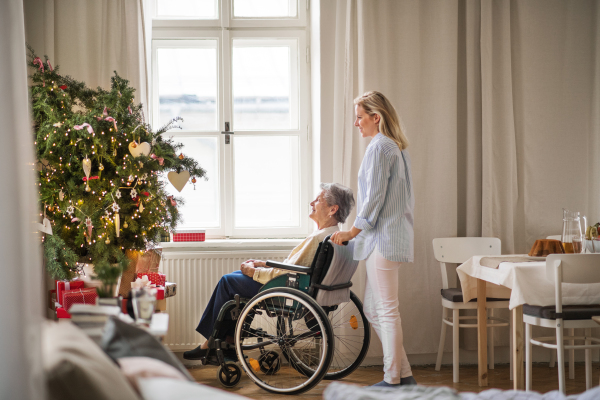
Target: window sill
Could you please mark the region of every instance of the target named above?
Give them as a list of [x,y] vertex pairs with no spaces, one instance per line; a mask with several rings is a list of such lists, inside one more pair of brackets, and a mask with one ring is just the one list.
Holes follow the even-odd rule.
[[211,239],[204,242],[162,242],[159,246],[163,248],[163,253],[179,252],[184,251],[216,251],[255,250],[285,250],[290,251],[295,247],[302,242],[303,239]]

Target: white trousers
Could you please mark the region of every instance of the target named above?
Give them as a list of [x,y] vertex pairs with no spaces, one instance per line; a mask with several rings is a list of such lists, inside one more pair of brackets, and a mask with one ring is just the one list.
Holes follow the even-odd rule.
[[403,345],[403,336],[399,311],[398,288],[398,270],[401,263],[390,261],[382,257],[376,247],[366,261],[367,278],[366,283],[364,309],[366,317],[375,330],[382,344],[384,357],[384,381],[391,384],[399,384],[401,379],[413,375]]

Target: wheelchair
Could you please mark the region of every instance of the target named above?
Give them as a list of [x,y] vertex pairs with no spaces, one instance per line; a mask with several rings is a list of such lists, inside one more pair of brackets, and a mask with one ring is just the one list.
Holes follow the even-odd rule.
[[[311,389],[323,379],[332,380],[344,378],[351,373],[360,365],[367,353],[370,342],[370,326],[364,314],[362,304],[358,297],[349,289],[352,285],[351,278],[359,264],[352,259],[353,241],[345,246],[339,246],[329,241],[329,235],[320,244],[310,267],[300,266],[267,261],[267,266],[290,271],[273,279],[263,286],[257,295],[250,299],[241,298],[237,295],[221,308],[212,334],[208,341],[209,351],[201,361],[203,365],[218,365],[217,378],[224,387],[235,387],[243,376],[238,363],[252,381],[267,391],[282,394],[298,394]],[[232,329],[235,324],[234,342],[223,340],[223,333]]]

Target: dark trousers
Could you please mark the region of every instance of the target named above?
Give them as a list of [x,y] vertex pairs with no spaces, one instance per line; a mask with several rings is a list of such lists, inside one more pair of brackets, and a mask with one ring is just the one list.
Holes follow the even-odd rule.
[[[253,280],[253,278],[243,275],[241,271],[237,271],[224,275],[220,280],[214,290],[210,300],[201,318],[196,330],[207,339],[212,335],[215,323],[221,309],[226,302],[234,299],[235,293],[241,297],[246,298],[251,298],[257,294],[262,286],[262,284]],[[223,333],[232,335],[231,328],[228,331]]]

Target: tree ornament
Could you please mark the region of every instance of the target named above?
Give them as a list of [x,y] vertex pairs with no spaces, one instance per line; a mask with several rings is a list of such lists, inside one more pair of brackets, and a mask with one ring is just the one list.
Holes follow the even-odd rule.
[[194,190],[196,190],[196,185],[195,187],[196,181],[197,181],[195,177],[193,177],[191,181],[192,182],[194,186]]
[[88,240],[90,243],[92,239],[92,231],[93,227],[91,218],[87,217],[85,221],[85,224],[87,228],[87,232]]
[[139,164],[140,168],[143,168],[144,166],[143,162],[140,161]]
[[87,179],[86,182],[86,186],[85,190],[88,192],[91,190],[89,186],[89,179],[91,171],[91,160],[86,156],[87,157],[82,160],[82,167],[84,172]]
[[50,205],[50,206],[47,207],[50,212],[54,211],[54,207]]
[[59,200],[62,201],[64,200],[64,193],[61,189],[59,192]]
[[56,127],[60,128],[63,124],[60,122],[58,122],[52,125],[55,127]]
[[128,227],[128,225],[126,221],[123,225],[123,228],[127,229]]
[[105,244],[108,244],[106,245],[110,244],[110,240],[108,237],[105,241]]
[[[120,217],[118,213],[116,213],[115,216],[115,227],[116,237],[119,238],[120,236]],[[126,222],[125,225],[127,225]]]
[[98,169],[101,171],[105,170],[104,169],[104,167],[102,163],[100,163]]
[[78,200],[78,205],[83,205],[84,202],[83,199],[79,199],[81,200]]
[[139,211],[140,213],[143,212],[144,208],[143,203],[140,202]]
[[121,193],[118,189],[115,193],[115,197],[119,199],[121,198]]
[[69,216],[73,215],[74,211],[74,207],[71,205],[72,206],[68,206],[66,210],[67,214],[71,215]]
[[135,176],[131,175],[128,177],[128,182],[133,182],[135,178],[133,177]]
[[[145,142],[137,144],[135,141],[129,144],[129,150],[133,157],[136,158],[140,156],[140,155],[149,156],[151,149],[150,143]],[[135,142],[135,146],[133,146],[134,144]]]
[[178,173],[174,171],[169,172],[167,175],[168,180],[169,180],[174,187],[175,187],[180,193],[188,181],[190,177],[190,173],[188,171],[184,170]]
[[181,152],[178,158],[181,160],[185,159],[184,158],[183,152],[182,154]]
[[117,150],[116,147],[113,151],[113,157],[117,157]]
[[119,205],[115,202],[113,202],[112,206],[113,212],[117,213],[120,209]]
[[137,196],[137,192],[135,188],[133,189],[132,189],[130,194],[132,199],[135,199]]

